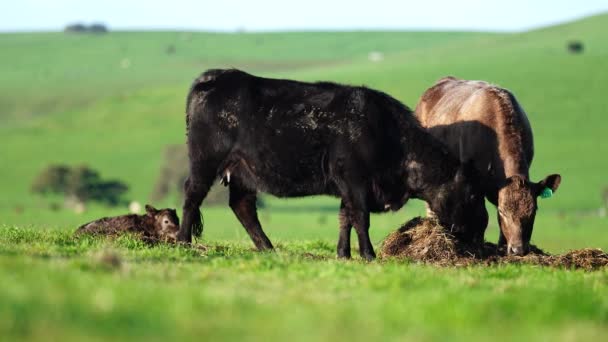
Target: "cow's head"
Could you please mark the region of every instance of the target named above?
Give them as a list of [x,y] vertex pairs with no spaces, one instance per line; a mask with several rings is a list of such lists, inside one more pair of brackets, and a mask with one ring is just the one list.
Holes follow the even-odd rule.
[[517,175],[508,178],[503,186],[499,189],[498,196],[498,218],[501,231],[500,246],[506,245],[508,254],[519,255],[525,255],[528,251],[537,209],[537,198],[543,194],[549,195],[556,191],[560,184],[561,180],[561,176],[557,174],[553,174],[548,176],[540,182],[536,183],[530,181],[521,176]]
[[146,211],[146,215],[152,217],[154,221],[154,227],[156,235],[163,240],[170,241],[175,241],[177,234],[179,230],[179,219],[175,209],[171,209],[167,208],[159,210],[150,205],[145,206]]
[[481,185],[480,179],[472,162],[466,162],[461,165],[451,181],[443,184],[438,193],[428,204],[442,225],[453,232],[464,237],[468,240],[476,240],[483,239],[483,235],[488,223],[488,215],[485,205],[484,194]]

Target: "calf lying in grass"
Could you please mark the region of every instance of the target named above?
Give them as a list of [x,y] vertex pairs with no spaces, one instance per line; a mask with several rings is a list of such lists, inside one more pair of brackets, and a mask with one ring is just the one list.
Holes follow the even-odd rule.
[[166,241],[174,242],[176,239],[176,235],[179,230],[179,219],[174,209],[156,209],[150,205],[146,205],[146,214],[142,215],[131,214],[113,217],[106,217],[81,225],[74,234],[79,235],[83,234],[116,236],[122,234],[129,233],[138,235],[143,239],[150,242],[159,241]]

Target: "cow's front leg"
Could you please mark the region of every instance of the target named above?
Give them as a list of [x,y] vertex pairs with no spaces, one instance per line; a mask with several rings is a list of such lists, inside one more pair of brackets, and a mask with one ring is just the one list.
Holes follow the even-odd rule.
[[343,161],[337,160],[335,168],[337,176],[334,176],[334,182],[341,194],[341,218],[344,214],[346,219],[340,221],[340,238],[338,246],[338,251],[342,250],[346,253],[346,247],[350,245],[350,234],[351,224],[355,228],[358,238],[360,256],[364,259],[369,261],[375,258],[375,254],[369,236],[370,213],[367,203],[368,194],[367,190],[368,188],[367,176],[356,173],[348,173],[344,170],[357,170],[357,163],[351,167],[342,165]]
[[365,208],[353,208],[351,219],[357,233],[359,245],[359,250],[360,256],[364,259],[368,261],[375,259],[376,255],[373,249],[369,235],[370,216],[370,212]]
[[349,215],[346,210],[346,206],[342,200],[340,207],[339,218],[339,239],[337,249],[338,258],[342,258],[349,259],[351,258],[350,235],[352,226]]
[[362,258],[369,261],[373,260],[376,256],[371,243],[369,235],[370,217],[370,213],[365,201],[365,197],[363,192],[359,194],[351,192],[352,196],[350,196],[348,200],[345,200],[345,209],[349,220],[356,230],[359,244],[359,253]]

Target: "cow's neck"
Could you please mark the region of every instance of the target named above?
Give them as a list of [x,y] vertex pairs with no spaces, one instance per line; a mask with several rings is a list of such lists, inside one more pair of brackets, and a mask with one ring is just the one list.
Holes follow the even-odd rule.
[[521,156],[511,156],[503,158],[503,163],[504,173],[505,179],[513,176],[518,175],[527,180],[529,177],[529,167],[527,161]]
[[408,151],[405,162],[406,176],[407,183],[413,197],[429,202],[436,197],[442,186],[447,183],[452,182],[460,164],[457,158],[450,154],[445,146],[429,134],[425,132],[420,132],[408,147]]

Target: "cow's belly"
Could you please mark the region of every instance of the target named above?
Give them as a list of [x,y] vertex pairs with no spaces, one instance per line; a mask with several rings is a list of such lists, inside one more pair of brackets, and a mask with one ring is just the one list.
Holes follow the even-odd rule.
[[329,179],[322,154],[309,156],[298,154],[286,156],[274,153],[267,153],[263,157],[259,155],[255,156],[240,151],[231,154],[223,165],[220,171],[220,177],[224,178],[229,171],[232,178],[249,189],[271,194],[278,197],[299,197],[324,194],[331,195],[337,195],[334,184]]

